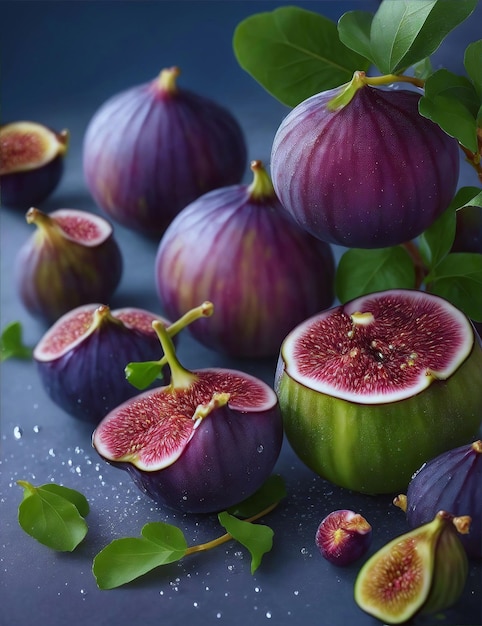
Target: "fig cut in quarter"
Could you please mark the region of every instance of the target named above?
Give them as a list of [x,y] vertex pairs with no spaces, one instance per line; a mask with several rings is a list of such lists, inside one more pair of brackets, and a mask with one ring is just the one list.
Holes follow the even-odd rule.
[[368,295],[323,312],[303,322],[288,335],[282,344],[275,382],[288,439],[302,460],[317,473],[340,486],[367,493],[388,493],[407,486],[412,474],[422,463],[445,450],[467,441],[476,434],[482,418],[482,348],[467,317],[447,301],[427,293],[413,290],[392,290]]

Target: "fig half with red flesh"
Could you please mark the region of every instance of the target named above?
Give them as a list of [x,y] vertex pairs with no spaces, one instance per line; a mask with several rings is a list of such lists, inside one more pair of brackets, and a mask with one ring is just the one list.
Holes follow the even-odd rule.
[[215,512],[228,508],[253,494],[269,476],[279,456],[283,435],[282,422],[276,395],[266,383],[243,372],[217,368],[188,371],[178,361],[173,345],[162,324],[154,321],[153,325],[160,338],[171,372],[171,384],[138,395],[115,409],[104,418],[93,433],[93,446],[107,462],[129,472],[135,483],[143,492],[159,503],[184,512],[197,513]]
[[0,126],[0,175],[2,204],[13,207],[26,209],[32,205],[39,204],[51,194],[58,184],[63,173],[64,158],[68,148],[69,134],[67,130],[56,132],[38,123],[29,121],[19,121]]
[[[162,356],[162,350],[151,322],[155,320],[167,327],[170,335],[175,342],[177,333],[194,320],[212,314],[212,304],[207,302],[188,312],[173,324],[156,314],[145,310],[133,307],[111,310],[107,305],[95,304],[83,305],[63,315],[44,335],[35,348],[33,354],[43,386],[53,401],[74,417],[97,424],[109,411],[140,392],[126,379],[125,368],[130,362],[143,361],[158,361]],[[168,383],[169,371],[166,366],[163,371],[164,380]]]
[[96,302],[109,302],[122,277],[123,261],[120,249],[114,236],[111,224],[104,218],[89,212],[66,208],[47,214],[35,208],[31,208],[26,214],[26,221],[38,228],[19,249],[15,262],[16,282],[20,299],[27,310],[34,316],[51,324],[65,313],[81,305]]
[[428,293],[412,290],[392,290],[367,295],[314,316],[295,328],[283,342],[276,374],[275,388],[279,398],[287,437],[295,451],[308,466],[323,477],[343,487],[364,493],[388,493],[405,489],[412,475],[424,461],[473,438],[482,421],[482,347],[468,318],[448,301]]

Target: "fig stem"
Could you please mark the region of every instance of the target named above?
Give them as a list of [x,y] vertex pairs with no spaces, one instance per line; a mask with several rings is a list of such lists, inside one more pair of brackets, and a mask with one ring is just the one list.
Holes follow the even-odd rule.
[[255,200],[261,200],[265,198],[269,198],[275,196],[274,188],[271,179],[263,165],[262,161],[258,160],[253,160],[250,164],[250,168],[254,175],[253,181],[248,188],[250,199]]
[[170,388],[175,389],[188,389],[198,378],[191,372],[182,366],[176,354],[174,345],[168,331],[159,319],[152,322],[152,327],[156,333],[160,341],[164,353],[164,357],[171,371],[171,379]]
[[[208,542],[192,546],[188,548],[185,553],[185,556],[199,552],[208,550],[216,547],[233,539],[232,535],[229,533],[225,533],[225,534],[215,539]],[[251,517],[244,520],[249,523],[253,522],[268,514],[278,506],[279,502],[275,502],[256,514]]]
[[159,75],[157,83],[158,87],[161,91],[173,94],[178,90],[176,81],[181,72],[179,67],[174,66],[172,67],[163,69]]
[[205,301],[200,305],[188,311],[180,318],[167,327],[170,338],[174,336],[194,321],[202,317],[209,317],[213,314],[214,306],[211,302]]

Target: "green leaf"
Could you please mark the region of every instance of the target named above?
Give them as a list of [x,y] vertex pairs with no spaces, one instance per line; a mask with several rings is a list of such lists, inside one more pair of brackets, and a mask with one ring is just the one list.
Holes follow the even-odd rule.
[[127,364],[125,368],[125,375],[130,384],[140,390],[144,389],[154,382],[157,379],[163,379],[162,372],[164,362],[162,359],[159,361],[133,362]]
[[23,333],[21,322],[16,321],[7,325],[4,329],[0,338],[0,361],[4,361],[10,358],[31,359],[32,355],[32,349],[24,345],[22,337]]
[[350,11],[342,15],[338,22],[338,31],[341,42],[368,60],[372,61],[370,39],[370,33],[373,17],[373,13],[365,11],[357,10],[355,11]]
[[337,267],[336,278],[336,292],[339,299],[342,303],[363,295],[386,289],[405,288],[415,288],[415,269],[411,258],[407,251],[401,246],[377,249],[349,249],[342,256]]
[[112,589],[125,584],[160,566],[180,560],[186,553],[187,545],[184,535],[179,528],[163,522],[153,522],[145,525],[142,529],[140,538],[123,538],[114,540],[98,553],[93,562],[93,572],[99,589]]
[[440,262],[450,251],[455,237],[456,227],[456,210],[466,206],[477,206],[478,197],[480,197],[482,203],[482,194],[477,187],[467,186],[459,189],[447,209],[419,238],[419,250],[426,267],[430,270],[434,269]]
[[479,41],[469,44],[465,52],[464,59],[464,66],[468,75],[471,79],[480,101],[482,98],[482,73],[481,69],[482,49],[482,40],[477,40]]
[[446,256],[436,268],[426,278],[427,290],[448,300],[464,312],[467,316],[476,321],[482,322],[482,254],[470,253],[451,253]]
[[80,512],[88,514],[88,504],[84,497],[79,492],[56,485],[48,484],[39,487],[35,487],[26,481],[20,480],[16,482],[24,489],[24,497],[18,508],[18,521],[24,531],[41,543],[57,551],[73,551],[86,535],[87,531],[87,525]]
[[251,573],[254,573],[259,566],[261,562],[263,555],[271,550],[273,541],[273,530],[267,526],[257,524],[253,524],[235,517],[226,511],[219,513],[218,518],[220,523],[233,538],[249,550],[251,557]]
[[376,66],[383,74],[399,73],[432,54],[439,46],[447,34],[467,18],[474,11],[478,0],[383,0],[374,16],[370,35],[372,55]]
[[229,513],[234,516],[247,518],[252,516],[280,501],[286,496],[286,488],[284,479],[279,475],[272,475],[265,482],[253,495],[240,503],[228,509]]
[[477,116],[480,105],[479,97],[472,83],[465,77],[456,75],[444,69],[435,72],[426,80],[424,96],[420,99],[419,110],[421,114],[438,124],[446,133],[455,138],[466,147],[474,152],[477,152]]
[[233,48],[238,64],[275,97],[285,104],[292,107],[314,94],[339,86],[349,81],[356,70],[368,70],[369,61],[348,48],[340,41],[336,24],[322,15],[293,6],[278,8],[270,12],[255,14],[240,22],[235,30],[233,38]]

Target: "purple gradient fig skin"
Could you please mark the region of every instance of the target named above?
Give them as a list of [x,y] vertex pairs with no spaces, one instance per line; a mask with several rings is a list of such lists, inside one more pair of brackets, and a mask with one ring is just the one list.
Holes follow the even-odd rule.
[[64,169],[64,159],[68,149],[69,134],[67,130],[56,132],[41,125],[33,122],[14,122],[0,127],[0,153],[1,157],[0,168],[1,200],[4,206],[26,209],[31,206],[41,204],[55,189],[61,180]]
[[409,525],[413,528],[423,525],[432,519],[438,510],[443,509],[455,516],[469,515],[472,520],[469,533],[459,536],[469,558],[482,559],[482,439],[472,443],[449,450],[423,464],[415,473],[409,483],[406,496],[402,494],[394,499],[394,503],[406,512]]
[[282,122],[274,138],[271,157],[271,172],[274,188],[285,209],[292,214],[298,223],[315,236],[326,242],[357,248],[380,248],[404,243],[421,234],[447,208],[456,190],[459,170],[459,150],[457,141],[446,134],[435,124],[418,113],[419,93],[402,90],[388,90],[366,85],[364,72],[356,72],[349,88],[356,91],[351,100],[336,107],[333,103],[334,97],[343,97],[344,86],[312,96],[294,108]]
[[81,420],[97,424],[108,412],[140,392],[125,379],[124,368],[129,362],[158,360],[163,356],[157,337],[151,326],[153,320],[160,319],[166,327],[171,323],[153,313],[139,309],[127,308],[111,311],[107,305],[87,304],[68,312],[51,327],[38,343],[33,354],[43,387],[52,400],[70,415]]
[[209,513],[227,509],[253,494],[270,475],[280,453],[283,436],[282,422],[276,395],[266,383],[243,372],[216,368],[187,371],[178,361],[166,331],[155,321],[154,326],[159,335],[171,372],[171,384],[138,395],[115,409],[103,419],[94,432],[92,442],[99,455],[110,464],[128,472],[141,491],[160,504],[188,513]]
[[123,261],[120,249],[114,237],[111,225],[103,218],[88,212],[71,209],[60,209],[47,215],[36,208],[31,208],[26,215],[27,222],[35,224],[37,229],[18,251],[15,261],[15,278],[20,299],[31,315],[51,324],[63,314],[80,305],[95,302],[109,302],[121,279],[123,267]]
[[96,112],[89,124],[84,140],[83,166],[86,182],[98,206],[108,215],[128,227],[156,237],[162,233],[178,212],[200,195],[221,186],[238,183],[242,178],[246,165],[246,147],[243,133],[237,121],[229,111],[212,100],[177,86],[178,67],[162,70],[158,78],[148,83],[136,86],[112,97]]
[[350,510],[336,510],[327,515],[318,526],[315,536],[315,543],[323,557],[334,565],[341,566],[347,566],[362,557],[369,549],[372,539],[372,527],[363,516]]
[[260,358],[276,354],[284,337],[299,321],[331,305],[334,298],[334,259],[330,246],[316,239],[301,229],[283,209],[276,197],[269,177],[260,161],[252,161],[253,180],[250,185],[234,185],[209,192],[186,207],[173,221],[160,241],[155,263],[155,278],[159,297],[169,317],[178,317],[199,301],[207,299],[213,302],[217,314],[211,319],[198,321],[188,329],[197,340],[212,349],[239,357]]

